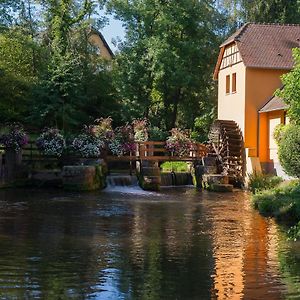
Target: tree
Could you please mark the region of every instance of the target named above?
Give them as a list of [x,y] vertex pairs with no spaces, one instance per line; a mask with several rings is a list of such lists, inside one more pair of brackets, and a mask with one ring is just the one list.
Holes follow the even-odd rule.
[[299,125],[300,125],[300,100],[299,102],[300,96],[300,49],[296,47],[293,51],[293,56],[295,61],[295,65],[293,69],[288,73],[285,74],[281,77],[284,87],[283,89],[277,91],[276,94],[284,100],[289,106],[288,113],[291,119],[291,121]]
[[287,24],[300,23],[300,5],[298,1],[284,0],[267,0],[269,1],[261,0],[223,0],[219,2],[219,7],[225,8],[225,12],[227,9],[227,15],[230,22],[235,28],[240,26],[241,23],[249,22],[266,23],[274,23]]
[[41,50],[31,38],[22,34],[24,33],[17,28],[16,29],[4,32],[0,35],[0,100],[0,116],[1,122],[18,121],[22,120],[27,114],[31,88],[37,82],[36,72],[33,70],[32,63],[33,48],[39,57]]
[[88,118],[84,114],[84,108],[86,104],[86,77],[93,72],[94,66],[89,65],[90,59],[87,44],[88,44],[87,33],[89,22],[89,16],[91,15],[93,7],[91,0],[78,1],[72,0],[67,0],[57,1],[49,0],[44,2],[44,6],[46,18],[48,44],[49,54],[47,70],[39,84],[35,90],[36,102],[33,118],[40,121],[40,126],[44,125],[48,125],[56,126],[64,131],[69,131]]
[[124,22],[126,31],[126,40],[120,47],[121,53],[117,61],[117,80],[120,96],[133,115],[148,116],[159,126],[164,125],[167,130],[178,125],[185,127],[192,127],[195,119],[203,110],[210,101],[213,93],[212,71],[216,58],[220,40],[217,31],[220,16],[213,5],[213,1],[198,1],[182,0],[178,1],[140,0],[129,1],[121,0],[111,0],[107,2],[108,7],[118,18]]

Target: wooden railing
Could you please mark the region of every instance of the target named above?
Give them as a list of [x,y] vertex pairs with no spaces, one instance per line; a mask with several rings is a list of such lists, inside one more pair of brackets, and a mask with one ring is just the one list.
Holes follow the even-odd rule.
[[[101,157],[108,161],[138,161],[136,160],[145,161],[193,161],[198,160],[207,155],[207,149],[205,145],[198,143],[192,144],[191,148],[188,155],[182,156],[177,156],[169,152],[166,148],[166,143],[162,142],[148,141],[137,145],[137,151],[128,154],[123,156],[117,156],[108,154],[103,157]],[[34,141],[30,141],[22,150],[22,161],[27,164],[32,166],[39,163],[54,163],[58,161],[58,158],[54,156],[46,156],[39,151]],[[1,170],[3,170],[3,164],[5,160],[1,159],[0,166]],[[76,157],[67,157],[67,161],[68,160],[76,159]],[[3,147],[0,150],[5,150]],[[3,156],[5,157],[5,153]]]
[[150,141],[138,144],[136,153],[130,153],[127,155],[118,157],[116,156],[109,155],[105,158],[109,161],[134,161],[138,160],[145,161],[193,161],[198,160],[207,155],[207,148],[205,145],[198,143],[193,143],[189,151],[188,155],[182,156],[177,156],[169,152],[166,148],[166,142],[159,142]]

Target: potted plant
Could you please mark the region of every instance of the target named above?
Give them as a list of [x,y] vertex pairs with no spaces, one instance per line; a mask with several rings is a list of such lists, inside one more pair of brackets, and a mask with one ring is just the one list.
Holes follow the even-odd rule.
[[105,142],[100,138],[97,135],[94,125],[90,125],[92,126],[86,126],[84,127],[84,131],[79,135],[72,141],[71,147],[74,153],[82,158],[81,163],[82,164],[94,164],[95,160],[99,160],[101,153],[105,146]]
[[132,126],[128,124],[124,125],[126,126],[119,127],[115,130],[113,139],[109,142],[109,146],[108,144],[110,150],[113,155],[121,156],[126,154],[135,152],[136,145],[134,139],[134,135]]
[[61,157],[62,154],[66,146],[66,144],[65,140],[63,136],[58,129],[54,128],[48,128],[44,129],[41,135],[37,138],[36,143],[37,146],[40,152],[41,152],[45,155],[50,156]]
[[18,169],[22,162],[22,148],[29,142],[28,136],[21,124],[14,123],[7,126],[4,131],[0,136],[0,144],[4,145],[5,150],[6,172],[7,179],[10,180],[15,178],[17,173]]

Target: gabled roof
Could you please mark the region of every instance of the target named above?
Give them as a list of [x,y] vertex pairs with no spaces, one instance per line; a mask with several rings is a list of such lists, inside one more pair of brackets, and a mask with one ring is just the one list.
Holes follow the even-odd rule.
[[[299,47],[300,43],[300,24],[291,25],[269,24],[263,24],[247,23],[238,30],[221,45],[221,52],[228,45],[232,43],[236,43],[243,61],[246,67],[273,69],[289,69],[293,68],[294,62],[291,49],[294,48]],[[220,64],[217,64],[215,72],[215,77],[216,77]]]

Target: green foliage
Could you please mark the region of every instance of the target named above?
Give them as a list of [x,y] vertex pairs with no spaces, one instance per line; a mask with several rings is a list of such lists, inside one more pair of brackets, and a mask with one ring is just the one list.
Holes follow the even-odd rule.
[[288,235],[288,239],[291,240],[296,241],[300,239],[300,220],[298,223],[290,228],[287,233]]
[[33,52],[35,51],[36,55],[41,53],[32,39],[28,36],[24,35],[21,31],[16,29],[16,30],[7,31],[0,34],[0,100],[0,118],[1,122],[5,122],[18,121],[22,120],[28,111],[28,106],[31,88],[37,80],[36,75],[37,70],[33,67]]
[[215,114],[213,110],[212,112],[208,113],[206,113],[200,117],[197,117],[195,120],[194,125],[194,129],[191,134],[191,138],[196,141],[199,142],[207,142],[208,138],[208,134],[212,123],[215,118]]
[[217,21],[220,16],[213,6],[213,1],[191,1],[187,0],[163,2],[159,1],[140,1],[112,0],[107,2],[110,9],[118,18],[124,22],[126,30],[126,41],[120,46],[121,54],[117,57],[116,72],[116,82],[119,94],[124,106],[124,116],[148,117],[153,125],[169,130],[177,125],[192,128],[194,119],[210,110],[213,103],[212,99],[215,94],[211,74],[217,55],[220,40],[217,34]]
[[156,126],[151,126],[149,129],[149,139],[152,141],[165,141],[167,138],[169,134],[169,133],[163,130]]
[[300,16],[299,14],[300,6],[298,1],[284,0],[267,0],[269,1],[261,0],[222,0],[223,7],[225,7],[225,13],[227,13],[229,21],[229,24],[232,24],[236,26],[240,23],[252,22],[263,23],[298,24],[300,21]]
[[281,142],[282,138],[284,135],[285,131],[288,126],[287,126],[283,124],[280,124],[276,126],[274,131],[273,136],[275,140],[277,143],[278,145]]
[[277,90],[276,94],[283,99],[289,105],[288,114],[291,119],[291,121],[295,123],[300,125],[300,103],[299,99],[300,91],[300,49],[296,47],[293,51],[293,56],[295,61],[295,65],[293,69],[288,73],[287,73],[282,76],[282,80],[284,87],[283,89]]
[[280,221],[287,223],[289,225],[293,225],[300,221],[300,186],[299,181],[293,181],[287,184],[270,190],[266,190],[253,196],[253,201],[255,208],[259,210],[262,215],[276,217]]
[[267,189],[271,189],[277,186],[283,181],[281,177],[268,175],[269,174],[264,174],[260,172],[254,172],[250,174],[248,174],[248,187],[250,191],[254,194],[255,194],[262,191]]
[[289,124],[291,125],[286,126],[284,131],[280,139],[278,152],[280,161],[286,173],[291,176],[300,177],[300,153],[299,149],[300,141],[300,125],[295,125]]

